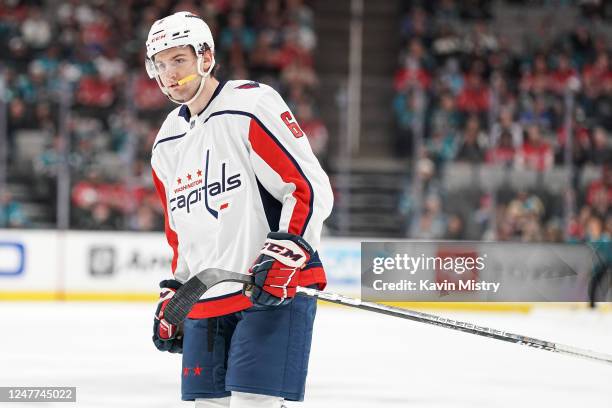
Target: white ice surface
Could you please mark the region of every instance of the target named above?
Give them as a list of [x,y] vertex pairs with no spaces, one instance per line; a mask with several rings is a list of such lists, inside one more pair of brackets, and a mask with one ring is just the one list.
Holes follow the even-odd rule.
[[[305,402],[287,404],[291,407],[314,408],[417,407],[431,408],[552,407],[612,407],[612,365],[601,364],[371,313],[338,307],[320,307],[316,325]],[[128,407],[157,408],[190,407],[194,404],[180,401],[180,356],[157,352],[150,341],[152,304],[84,303],[0,303],[0,386],[77,386],[77,407]],[[571,345],[612,353],[612,313],[547,310],[526,314],[440,313],[450,317]],[[68,403],[19,403],[13,407],[76,406]]]

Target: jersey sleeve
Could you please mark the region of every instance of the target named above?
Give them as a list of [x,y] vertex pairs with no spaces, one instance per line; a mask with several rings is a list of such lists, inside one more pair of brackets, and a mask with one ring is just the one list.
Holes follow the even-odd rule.
[[179,250],[179,239],[172,218],[170,210],[169,212],[167,190],[165,180],[162,172],[159,171],[154,164],[154,160],[152,158],[152,176],[157,193],[164,211],[164,227],[167,241],[171,248],[173,253],[171,265],[171,271],[175,279],[183,283],[189,278],[189,271],[186,263]]
[[307,138],[297,123],[293,114],[277,92],[268,87],[260,97],[250,121],[248,136],[250,148],[250,159],[258,181],[282,206],[279,222],[279,231],[303,236],[315,250],[319,247],[323,222],[331,212],[333,201],[333,195],[328,177],[313,153]]

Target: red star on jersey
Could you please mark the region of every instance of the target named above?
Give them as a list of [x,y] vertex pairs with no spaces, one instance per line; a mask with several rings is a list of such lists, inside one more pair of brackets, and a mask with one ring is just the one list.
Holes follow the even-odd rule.
[[178,178],[177,179],[177,183],[180,184],[181,184],[182,180],[180,177]]
[[191,174],[187,174],[187,179],[190,181],[192,179],[192,175]]
[[196,376],[200,376],[201,374],[202,368],[198,366],[197,366],[192,370],[194,371],[194,375]]
[[189,374],[190,367],[189,369],[189,367],[185,367],[184,369],[183,367],[183,376],[188,376]]
[[197,176],[200,177],[202,176],[202,171],[198,169],[197,172]]

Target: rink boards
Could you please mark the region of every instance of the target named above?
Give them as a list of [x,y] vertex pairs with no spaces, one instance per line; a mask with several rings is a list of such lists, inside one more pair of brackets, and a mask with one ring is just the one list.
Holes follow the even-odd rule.
[[[95,232],[40,230],[0,230],[0,300],[64,300],[129,301],[154,300],[158,295],[158,281],[169,278],[172,253],[163,233]],[[360,244],[359,240],[337,239],[326,239],[321,251],[328,274],[330,286],[345,293],[358,294],[360,278]]]
[[[168,278],[171,260],[171,251],[162,233],[98,232],[39,230],[0,230],[0,301],[25,301],[67,300],[90,301],[152,301],[157,298],[159,280]],[[324,238],[320,250],[328,278],[328,286],[326,290],[356,297],[360,296],[360,249],[361,239],[335,238]],[[534,303],[473,303],[459,302],[451,303],[395,302],[403,307],[418,308],[475,311],[481,310],[529,312]],[[564,303],[546,305],[582,308],[584,304]]]

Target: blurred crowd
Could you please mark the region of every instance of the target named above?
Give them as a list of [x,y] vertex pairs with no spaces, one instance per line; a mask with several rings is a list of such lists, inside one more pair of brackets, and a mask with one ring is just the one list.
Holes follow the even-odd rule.
[[[250,79],[269,84],[281,92],[310,139],[314,152],[323,157],[326,151],[327,131],[317,114],[312,98],[319,82],[313,66],[313,54],[317,44],[313,23],[314,15],[307,1],[297,0],[158,0],[154,1],[126,0],[119,2],[69,0],[64,2],[45,1],[5,0],[0,7],[0,76],[4,78],[4,97],[7,107],[9,181],[16,181],[28,186],[32,199],[45,203],[53,215],[56,198],[56,177],[63,163],[69,163],[71,183],[71,228],[157,230],[163,227],[162,211],[152,188],[149,163],[152,144],[161,123],[173,106],[160,91],[155,81],[148,78],[144,69],[145,43],[149,28],[155,20],[177,11],[190,11],[202,16],[211,28],[216,42],[216,55],[219,79]],[[1,199],[0,227],[36,226],[19,206],[21,202],[6,192]],[[60,134],[69,134],[69,139],[63,139]]]
[[[398,32],[400,49],[391,104],[396,127],[394,151],[401,157],[416,158],[414,168],[422,186],[408,188],[401,207],[409,215],[405,234],[413,238],[484,239],[535,241],[608,241],[612,235],[612,77],[610,17],[604,2],[557,0],[496,2],[516,7],[536,6],[551,13],[512,30],[521,21],[494,15],[492,0],[413,0],[400,3],[405,6]],[[67,165],[70,178],[71,228],[96,229],[160,230],[163,226],[163,215],[150,179],[150,152],[158,127],[173,106],[144,71],[144,43],[152,22],[175,11],[187,10],[203,16],[214,32],[219,79],[251,79],[271,85],[282,93],[324,165],[327,161],[328,134],[313,101],[320,81],[314,68],[317,43],[313,11],[309,0],[125,0],[120,2],[88,1],[5,0],[0,8],[0,91],[7,110],[9,182],[22,186],[17,192],[0,191],[0,227],[54,227],[57,177]],[[541,177],[535,189],[504,185],[488,190],[477,184],[458,192],[446,191],[444,177],[450,166],[463,163],[546,174],[557,168],[574,169],[568,187],[554,192]],[[46,224],[31,218],[28,200],[46,207],[50,218]],[[571,7],[578,17],[569,24],[555,12],[556,6]],[[586,168],[594,169],[595,178],[580,177]]]
[[[416,171],[423,185],[422,206],[411,214],[407,235],[417,238],[457,238],[536,241],[591,240],[610,240],[612,233],[612,150],[612,74],[610,30],[598,30],[605,23],[604,2],[510,2],[517,6],[528,3],[530,7],[549,3],[548,12],[537,23],[521,26],[520,36],[509,37],[499,32],[517,33],[509,25],[522,23],[515,20],[497,18],[495,28],[490,13],[491,1],[470,1],[440,0],[408,3],[400,25],[401,52],[394,78],[395,97],[393,103],[396,127],[396,150],[399,154],[418,158]],[[445,168],[457,163],[501,166],[511,171],[517,169],[545,173],[560,165],[574,169],[575,176],[561,194],[552,194],[542,182],[532,191],[501,186],[495,192],[477,188],[452,196],[441,187],[441,178]],[[580,17],[567,29],[558,29],[552,16],[556,6],[571,6]],[[587,166],[593,166],[600,175],[585,185],[580,184],[580,172]],[[530,9],[524,7],[523,16],[528,17]]]

